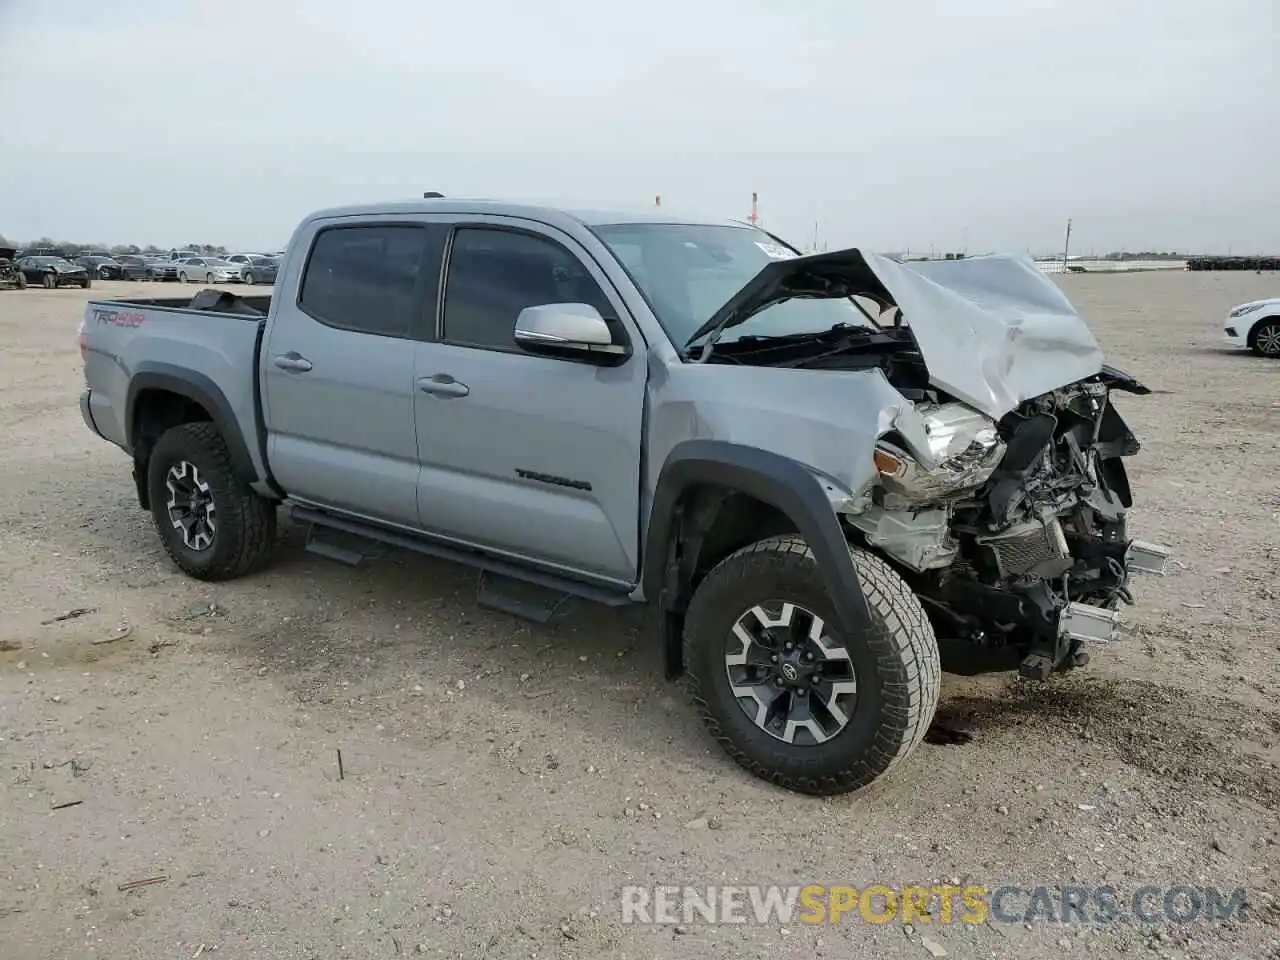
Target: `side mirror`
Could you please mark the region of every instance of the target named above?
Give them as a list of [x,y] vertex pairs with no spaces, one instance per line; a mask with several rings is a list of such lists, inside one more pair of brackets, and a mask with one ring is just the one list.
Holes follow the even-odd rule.
[[609,366],[621,364],[631,354],[627,344],[616,342],[608,324],[595,307],[581,303],[556,303],[527,307],[521,311],[516,320],[513,337],[516,344],[531,353]]

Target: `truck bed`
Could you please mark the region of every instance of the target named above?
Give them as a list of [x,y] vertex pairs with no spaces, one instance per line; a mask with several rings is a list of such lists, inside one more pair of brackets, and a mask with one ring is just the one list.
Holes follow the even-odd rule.
[[216,290],[209,288],[188,297],[138,298],[93,301],[94,303],[124,305],[173,310],[195,310],[205,313],[216,313],[239,316],[265,317],[268,312],[272,295],[241,296],[226,290]]
[[271,296],[239,297],[229,291],[208,289],[189,297],[94,300],[87,303],[81,330],[81,347],[85,360],[86,389],[82,398],[82,413],[93,431],[131,453],[137,440],[139,411],[145,411],[149,392],[177,393],[204,408],[227,434],[246,438],[247,455],[258,477],[266,477],[261,424],[259,369],[261,343]]

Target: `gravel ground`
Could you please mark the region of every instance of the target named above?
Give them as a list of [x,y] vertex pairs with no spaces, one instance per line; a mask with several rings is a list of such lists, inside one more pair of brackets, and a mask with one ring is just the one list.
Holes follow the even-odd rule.
[[[134,496],[126,458],[85,430],[75,405],[81,379],[76,337],[85,291],[0,292],[0,714],[0,953],[7,959],[101,957],[367,958],[418,955],[465,958],[1120,957],[1280,958],[1278,628],[1280,365],[1221,347],[1218,321],[1233,304],[1277,291],[1277,278],[1252,274],[1157,273],[1059,278],[1118,364],[1148,382],[1157,394],[1117,400],[1145,447],[1131,463],[1138,535],[1176,548],[1176,575],[1142,582],[1128,635],[1071,677],[1027,687],[1006,676],[946,680],[941,717],[974,737],[967,745],[925,746],[888,781],[859,796],[823,801],[783,793],[742,773],[712,746],[678,687],[665,684],[645,619],[571,604],[547,627],[532,626],[476,606],[471,572],[398,554],[353,570],[303,553],[300,532],[283,524],[276,560],[265,573],[223,586],[201,585],[174,572]],[[1141,885],[1246,888],[1247,912],[1227,922],[1099,922],[867,923],[851,914],[835,925],[623,923],[620,888],[632,884],[934,884],[952,881],[985,885],[1117,887],[1121,904]],[[149,284],[98,284],[94,296],[154,295]],[[1027,895],[1007,901],[1005,914],[1027,910]],[[122,883],[162,876],[168,880],[121,891]]]

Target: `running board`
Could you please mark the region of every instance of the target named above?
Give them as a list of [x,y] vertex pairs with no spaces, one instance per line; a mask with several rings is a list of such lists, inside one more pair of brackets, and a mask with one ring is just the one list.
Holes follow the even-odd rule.
[[[308,552],[352,567],[357,566],[370,557],[371,555],[357,548],[362,545],[358,542],[351,545],[357,549],[352,549],[328,539],[324,539],[320,534],[323,529],[314,524],[309,524],[304,549]],[[357,538],[348,536],[348,540]]]
[[[449,561],[481,571],[482,578],[477,591],[480,602],[512,614],[546,623],[566,594],[612,607],[624,607],[633,603],[626,588],[593,584],[523,566],[517,563],[440,542],[429,538],[331,514],[324,511],[295,504],[289,509],[292,522],[309,525],[307,550],[345,563],[354,557],[362,558],[369,556],[315,537],[316,530],[333,531]],[[538,605],[496,593],[485,581],[484,573],[537,586],[561,596],[543,613]]]
[[[564,591],[552,591],[545,587],[521,581],[499,574],[494,574],[482,569],[479,574],[476,590],[477,602],[483,606],[540,624],[547,624],[571,594]],[[527,594],[522,597],[519,593]]]

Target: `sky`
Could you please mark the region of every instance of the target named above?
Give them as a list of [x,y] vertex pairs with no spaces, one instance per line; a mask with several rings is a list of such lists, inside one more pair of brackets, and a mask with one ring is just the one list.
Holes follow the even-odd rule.
[[882,251],[1061,251],[1066,220],[1073,219],[1072,253],[1157,249],[1211,253],[1280,252],[1280,5],[1273,0],[965,0],[961,2],[834,0],[656,0],[623,4],[577,0],[127,0],[0,0],[0,103],[9,104],[0,132],[0,234],[15,240],[156,244],[214,243],[240,249],[282,249],[300,218],[319,207],[420,197],[423,191],[603,209],[652,209],[656,194],[670,211],[745,219],[757,191],[761,224],[798,246],[861,247]]

